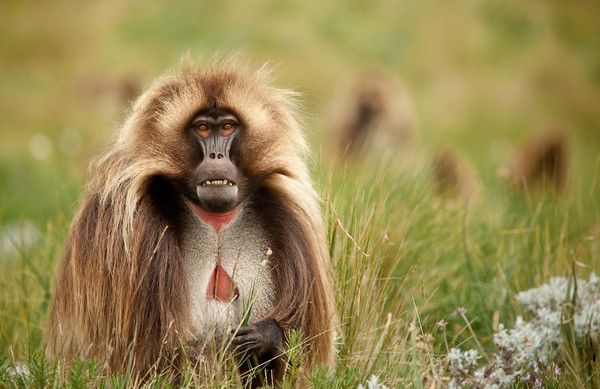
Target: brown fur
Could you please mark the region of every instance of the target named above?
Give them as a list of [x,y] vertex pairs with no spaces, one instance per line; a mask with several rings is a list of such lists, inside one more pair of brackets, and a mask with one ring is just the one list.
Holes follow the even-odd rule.
[[460,185],[460,177],[458,163],[454,154],[446,150],[439,152],[435,155],[433,163],[433,175],[436,192],[439,196],[450,192],[458,192]]
[[342,83],[350,86],[342,88],[335,100],[336,105],[331,115],[331,122],[330,126],[336,136],[332,138],[335,142],[335,150],[340,156],[359,157],[362,151],[374,151],[380,154],[383,149],[393,149],[395,153],[399,148],[405,147],[414,135],[415,115],[409,98],[405,90],[391,74],[377,70],[362,71],[352,80]]
[[189,146],[182,139],[183,128],[194,114],[205,108],[215,106],[232,110],[246,123],[241,145],[244,151],[238,164],[258,186],[255,200],[270,234],[273,253],[271,257],[276,293],[272,315],[285,330],[298,329],[308,341],[307,364],[331,364],[334,358],[333,333],[336,322],[330,266],[318,201],[305,164],[307,145],[295,116],[294,94],[271,86],[268,71],[264,69],[251,73],[232,60],[212,64],[206,71],[200,71],[186,63],[178,73],[160,78],[139,98],[121,129],[116,143],[96,164],[80,209],[72,225],[56,281],[47,336],[48,352],[67,358],[91,356],[106,362],[111,371],[124,371],[128,365],[141,377],[153,367],[161,369],[173,363],[177,365],[180,347],[188,339],[190,322],[178,235],[177,209],[169,205],[171,200],[160,178],[180,178],[191,166]]
[[568,166],[567,143],[564,135],[557,133],[546,133],[530,139],[523,144],[517,152],[511,173],[510,180],[510,185],[526,189],[537,187],[551,189],[557,192],[561,192],[565,188],[568,172]]
[[437,152],[434,157],[432,165],[433,181],[436,195],[458,198],[470,204],[477,200],[480,191],[477,178],[470,164],[465,160],[456,152],[450,149],[445,149]]

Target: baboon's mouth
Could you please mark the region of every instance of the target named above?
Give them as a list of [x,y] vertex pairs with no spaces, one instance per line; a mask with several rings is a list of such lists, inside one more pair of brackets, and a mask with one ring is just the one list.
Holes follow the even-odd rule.
[[213,179],[215,178],[202,181],[196,186],[197,204],[206,211],[210,213],[217,214],[225,213],[235,208],[238,203],[239,191],[239,187],[234,181],[222,178]]
[[201,186],[213,186],[211,185],[218,186],[236,186],[237,184],[233,181],[225,179],[208,179],[200,183]]

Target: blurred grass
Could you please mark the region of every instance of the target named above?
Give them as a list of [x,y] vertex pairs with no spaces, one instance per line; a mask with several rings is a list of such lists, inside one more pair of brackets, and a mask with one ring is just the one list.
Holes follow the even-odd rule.
[[[455,308],[464,306],[483,347],[491,348],[491,335],[498,321],[510,324],[519,311],[513,299],[514,292],[538,285],[553,275],[568,274],[573,258],[584,264],[579,272],[600,271],[600,65],[600,4],[590,1],[556,2],[483,1],[479,2],[407,1],[398,2],[236,1],[210,2],[120,2],[114,0],[85,5],[72,1],[41,2],[4,1],[0,18],[0,232],[25,220],[34,224],[41,233],[33,245],[15,255],[2,252],[0,259],[0,366],[24,359],[37,366],[35,378],[52,383],[52,367],[44,365],[40,343],[53,271],[82,187],[88,160],[102,150],[128,107],[120,91],[123,83],[145,86],[189,52],[194,58],[239,52],[256,63],[275,62],[280,85],[300,90],[304,95],[306,128],[318,159],[312,168],[323,195],[338,289],[338,308],[343,322],[339,364],[333,376],[313,371],[314,385],[354,386],[376,373],[389,385],[419,385],[423,376],[442,383],[435,373],[445,339],[452,344],[474,344]],[[419,145],[404,157],[391,159],[373,156],[334,175],[327,167],[325,120],[333,93],[343,76],[374,64],[400,76],[413,98],[419,117]],[[561,127],[568,133],[571,153],[571,185],[563,197],[540,193],[527,197],[507,190],[497,176],[497,168],[508,161],[515,146],[531,133],[547,127]],[[484,190],[478,205],[467,210],[455,203],[434,198],[428,165],[434,150],[448,144],[461,151],[472,164]],[[75,387],[95,382],[95,370],[83,364],[71,376]],[[49,155],[32,154],[31,150],[40,136],[50,145]],[[575,386],[587,378],[565,370],[562,384]],[[62,141],[72,128],[80,139],[77,147]],[[441,333],[434,324],[443,319],[449,322],[447,332]],[[424,341],[426,332],[436,336],[432,346]],[[564,364],[578,360],[567,354]]]

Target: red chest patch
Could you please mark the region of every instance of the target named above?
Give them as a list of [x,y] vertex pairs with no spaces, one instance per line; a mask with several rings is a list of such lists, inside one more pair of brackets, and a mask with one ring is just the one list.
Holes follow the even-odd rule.
[[238,210],[237,208],[230,211],[226,213],[218,214],[208,212],[192,204],[191,203],[191,207],[195,214],[204,222],[209,225],[213,227],[217,233],[218,233],[223,226],[229,223],[234,219],[237,214]]
[[223,267],[219,265],[216,265],[210,277],[207,292],[207,299],[212,300],[212,299],[225,302],[229,302],[238,297],[239,295],[239,290],[235,287],[231,278]]

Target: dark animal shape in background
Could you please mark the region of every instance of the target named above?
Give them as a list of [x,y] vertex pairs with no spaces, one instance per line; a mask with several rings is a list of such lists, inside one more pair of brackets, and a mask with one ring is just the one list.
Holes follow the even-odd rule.
[[113,76],[100,73],[92,73],[83,77],[78,81],[76,91],[79,97],[89,102],[100,106],[109,111],[121,112],[124,108],[128,108],[131,103],[137,98],[142,91],[141,82],[136,76],[132,75]]
[[400,148],[405,147],[415,135],[416,121],[412,104],[405,89],[396,78],[387,72],[370,70],[362,72],[349,81],[344,81],[333,103],[329,127],[335,135],[332,139],[334,143],[331,147],[341,160],[346,157],[354,159],[359,158],[362,152],[370,150],[379,153],[388,150],[395,152]]
[[476,200],[480,193],[480,187],[475,173],[473,169],[464,158],[460,157],[456,151],[447,148],[439,151],[434,155],[432,166],[432,175],[435,193],[438,197],[456,198],[460,199],[469,204]]
[[558,193],[563,191],[567,184],[569,164],[568,159],[567,141],[564,134],[557,132],[548,132],[531,138],[525,142],[517,151],[512,165],[509,169],[508,180],[510,186],[517,187],[526,190],[534,188],[553,190]]

